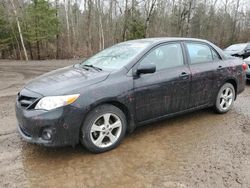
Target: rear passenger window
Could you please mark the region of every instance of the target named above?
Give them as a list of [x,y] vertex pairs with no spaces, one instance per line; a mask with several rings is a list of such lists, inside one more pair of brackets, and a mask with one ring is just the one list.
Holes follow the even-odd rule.
[[191,64],[195,64],[200,63],[213,61],[213,56],[209,46],[205,45],[206,44],[192,43],[188,43],[186,44],[188,51],[189,55],[191,63]]

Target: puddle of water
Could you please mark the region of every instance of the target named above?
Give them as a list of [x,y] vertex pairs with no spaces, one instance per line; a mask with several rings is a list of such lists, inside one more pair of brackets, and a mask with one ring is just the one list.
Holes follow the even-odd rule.
[[25,171],[25,176],[32,187],[38,185],[57,186],[58,184],[68,186],[82,186],[93,187],[100,186],[117,187],[121,185],[143,187],[150,183],[154,182],[154,178],[162,177],[162,181],[157,182],[160,185],[176,184],[176,187],[180,187],[181,182],[171,183],[165,181],[165,177],[174,177],[183,176],[183,173],[193,161],[193,158],[197,153],[201,140],[207,140],[210,135],[213,134],[213,129],[215,125],[210,122],[216,118],[221,120],[222,116],[215,116],[208,110],[204,111],[183,116],[144,127],[139,128],[131,135],[127,136],[122,144],[115,150],[101,154],[95,155],[89,153],[80,146],[75,149],[69,148],[61,148],[55,149],[49,148],[45,148],[29,144],[22,148],[21,154],[22,156],[22,164]]

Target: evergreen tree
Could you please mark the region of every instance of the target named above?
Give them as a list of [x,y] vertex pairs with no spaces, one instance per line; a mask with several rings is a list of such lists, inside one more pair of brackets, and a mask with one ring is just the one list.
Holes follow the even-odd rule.
[[3,57],[1,58],[5,58],[5,54],[6,50],[9,50],[11,46],[12,41],[11,30],[10,25],[4,13],[4,8],[2,4],[0,4],[0,35],[0,51],[2,52],[1,56]]
[[139,11],[138,10],[134,10],[134,12],[132,16],[131,14],[130,20],[128,22],[128,29],[127,40],[131,40],[136,39],[145,38],[144,32],[145,34],[145,29],[144,25],[143,20],[141,17],[141,15]]
[[32,0],[31,4],[27,7],[26,14],[26,29],[25,36],[28,41],[32,44],[36,44],[37,54],[37,58],[40,59],[40,44],[43,42],[48,42],[53,39],[55,39],[56,34],[59,32],[58,29],[58,19],[56,16],[56,10],[55,8],[51,6],[49,2],[45,0]]

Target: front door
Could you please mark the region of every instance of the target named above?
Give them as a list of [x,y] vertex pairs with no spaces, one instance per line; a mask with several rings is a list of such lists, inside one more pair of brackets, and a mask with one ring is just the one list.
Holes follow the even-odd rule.
[[180,43],[167,43],[156,47],[149,52],[144,57],[139,63],[151,63],[156,65],[156,72],[152,74],[142,74],[138,77],[134,79],[135,104],[136,114],[136,118],[138,122],[146,121],[152,119],[163,116],[168,114],[187,109],[189,104],[190,85],[190,81],[191,75],[189,68],[184,61],[182,48]]

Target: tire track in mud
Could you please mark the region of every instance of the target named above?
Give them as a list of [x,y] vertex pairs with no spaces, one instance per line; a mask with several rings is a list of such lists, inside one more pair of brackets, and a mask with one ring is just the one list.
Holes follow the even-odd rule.
[[15,131],[11,132],[3,133],[0,133],[0,137],[3,136],[10,135],[11,134],[15,134],[17,132]]

